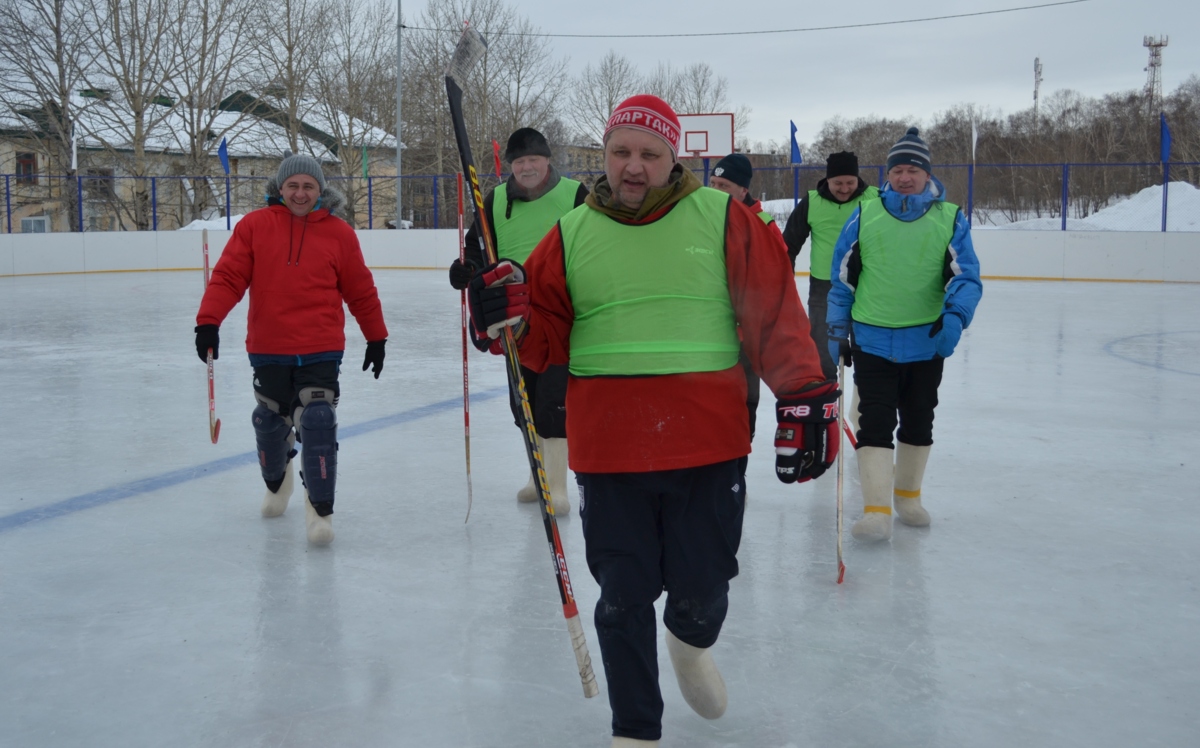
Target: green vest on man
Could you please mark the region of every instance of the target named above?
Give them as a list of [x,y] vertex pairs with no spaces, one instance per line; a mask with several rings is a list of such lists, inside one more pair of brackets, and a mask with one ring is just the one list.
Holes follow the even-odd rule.
[[574,209],[580,182],[562,176],[556,186],[544,195],[533,201],[509,201],[506,183],[495,187],[493,198],[494,224],[499,258],[524,263],[538,243],[562,216]]
[[810,241],[810,275],[821,280],[830,280],[833,254],[837,240],[846,221],[857,206],[864,202],[878,197],[878,187],[868,186],[861,195],[855,197],[844,203],[838,203],[820,196],[816,190],[809,190],[808,224],[811,228]]
[[725,224],[730,196],[713,189],[702,188],[681,200],[664,218],[646,225],[625,225],[583,205],[560,219],[567,284],[576,316],[570,338],[570,373],[576,376],[656,375],[725,370],[737,364],[740,348],[725,266]]

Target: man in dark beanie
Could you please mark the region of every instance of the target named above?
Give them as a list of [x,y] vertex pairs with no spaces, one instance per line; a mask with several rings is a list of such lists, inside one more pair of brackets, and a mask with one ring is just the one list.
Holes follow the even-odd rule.
[[294,485],[291,463],[300,442],[308,542],[318,545],[331,543],[338,442],[335,410],[340,396],[339,373],[345,346],[343,303],[349,307],[368,343],[362,371],[371,367],[377,380],[382,369],[387,332],[373,276],[366,266],[355,230],[337,215],[345,201],[340,193],[327,186],[320,163],[312,156],[288,153],[266,187],[267,205],[246,215],[237,224],[214,269],[196,317],[196,347],[201,360],[218,357],[220,323],[248,291],[250,296],[246,347],[254,372],[253,389],[258,404],[252,415],[261,472],[267,488],[261,511],[263,517],[276,517],[284,513]]
[[[821,358],[822,369],[827,377],[834,378],[837,373],[836,362],[829,356],[826,334],[826,319],[827,299],[831,283],[831,267],[834,246],[846,220],[861,201],[877,197],[879,191],[860,178],[857,156],[853,152],[841,151],[827,156],[826,177],[818,182],[816,189],[807,192],[788,219],[783,235],[793,268],[804,243],[811,237],[808,306],[808,313],[812,324],[811,334]],[[856,417],[853,398],[849,416],[854,424]]]
[[[722,158],[716,165],[709,180],[709,186],[724,192],[745,205],[770,227],[777,237],[780,233],[772,215],[764,210],[760,202],[752,197],[749,189],[753,175],[753,167],[748,157],[738,153],[732,153]],[[747,408],[749,417],[751,441],[756,431],[756,414],[760,399],[761,381],[754,371],[750,361],[743,350],[740,359],[747,381]],[[780,235],[780,250],[786,251]]]
[[[524,263],[537,244],[562,216],[583,203],[588,194],[587,188],[577,181],[560,176],[550,162],[552,153],[546,138],[536,129],[525,127],[512,132],[503,159],[511,165],[511,176],[485,196],[483,208],[499,258]],[[562,517],[570,511],[567,489],[566,395],[567,366],[554,366],[539,374],[522,366],[535,428],[542,443],[542,451],[555,514]],[[450,283],[457,291],[466,288],[477,269],[486,265],[479,225],[477,220],[466,236],[465,261],[455,260],[450,269]],[[531,473],[527,485],[516,494],[519,502],[532,502],[538,500],[535,478]],[[497,341],[476,337],[475,343],[479,350],[500,353]],[[510,392],[510,405],[515,423],[520,427],[520,403],[517,393]]]
[[922,527],[930,524],[930,514],[922,507],[921,486],[932,443],[934,412],[945,359],[952,355],[963,331],[970,323],[983,291],[968,222],[959,207],[946,201],[943,185],[933,176],[929,149],[913,127],[889,151],[887,179],[878,199],[863,201],[850,215],[835,245],[827,319],[831,359],[853,348],[854,378],[860,398],[856,448],[865,515],[851,526],[854,538],[876,542],[891,538],[893,499],[897,516],[906,525]]

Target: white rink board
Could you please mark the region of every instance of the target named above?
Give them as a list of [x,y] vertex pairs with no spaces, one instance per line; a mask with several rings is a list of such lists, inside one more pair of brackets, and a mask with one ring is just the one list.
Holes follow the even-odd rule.
[[[1200,283],[1200,233],[1114,232],[1085,232],[976,230],[972,233],[984,277],[1063,280],[1183,281]],[[200,270],[202,265],[201,232],[103,232],[0,235],[0,276],[147,270]],[[445,269],[457,256],[458,229],[432,230],[363,230],[357,231],[367,264],[373,268]],[[232,232],[209,230],[210,263],[214,266]],[[807,269],[808,251],[802,251],[797,268]]]

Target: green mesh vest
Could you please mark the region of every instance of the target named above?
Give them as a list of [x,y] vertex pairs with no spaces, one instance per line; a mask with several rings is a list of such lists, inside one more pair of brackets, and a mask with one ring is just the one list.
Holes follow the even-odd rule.
[[570,372],[575,376],[654,375],[725,370],[737,364],[740,347],[728,286],[725,262],[725,233],[729,196],[714,189],[702,188],[680,200],[666,216],[650,224],[628,226],[584,205],[561,219],[567,286],[576,313],[570,339]]
[[861,195],[843,204],[839,204],[820,196],[816,190],[809,190],[808,195],[809,202],[808,222],[811,229],[810,240],[810,276],[822,280],[830,280],[833,256],[837,240],[845,223],[855,208],[861,203],[878,197],[878,188],[869,185]]
[[493,222],[497,240],[497,253],[501,259],[510,259],[522,263],[526,261],[536,246],[562,216],[571,211],[575,206],[575,199],[580,183],[572,179],[560,178],[558,184],[546,194],[533,201],[513,200],[511,207],[511,217],[506,217],[508,209],[507,182],[495,188],[493,198]]
[[887,212],[880,200],[869,200],[861,205],[858,246],[862,265],[851,313],[855,321],[888,328],[899,328],[932,323],[942,314],[946,284],[943,275],[945,253],[953,235],[958,206],[944,202],[933,205],[925,215],[912,222],[901,221]]

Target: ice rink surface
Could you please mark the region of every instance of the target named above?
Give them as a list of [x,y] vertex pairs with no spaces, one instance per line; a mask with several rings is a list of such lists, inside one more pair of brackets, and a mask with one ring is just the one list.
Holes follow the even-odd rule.
[[[585,566],[578,517],[561,521],[567,555],[603,695],[582,698],[537,507],[514,501],[528,469],[505,399],[502,360],[471,352],[473,506],[467,524],[458,300],[441,271],[380,271],[376,274],[391,335],[382,379],[360,372],[364,343],[352,320],[343,372],[336,540],[329,549],[306,546],[299,492],[281,519],[259,517],[263,485],[253,458],[251,371],[244,353],[245,302],[226,320],[216,373],[220,444],[208,443],[205,367],[195,357],[192,330],[202,284],[200,272],[0,278],[0,461],[0,746],[184,746],[607,747],[610,717],[591,613],[598,591]],[[706,723],[685,706],[663,652],[664,748],[1200,746],[1200,288],[1193,285],[987,281],[977,317],[945,371],[924,495],[934,523],[924,531],[897,525],[892,542],[868,548],[848,536],[861,507],[854,457],[847,459],[846,581],[835,585],[834,478],[788,487],[772,477],[772,399],[765,389],[751,466],[740,575],[732,584],[730,615],[714,653],[729,687],[729,710],[721,720]]]

